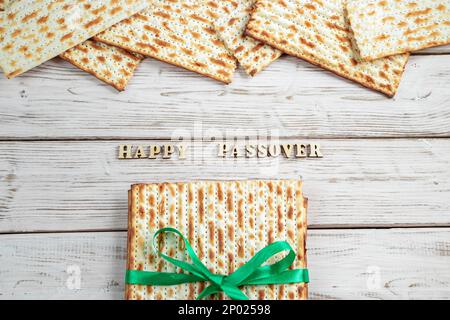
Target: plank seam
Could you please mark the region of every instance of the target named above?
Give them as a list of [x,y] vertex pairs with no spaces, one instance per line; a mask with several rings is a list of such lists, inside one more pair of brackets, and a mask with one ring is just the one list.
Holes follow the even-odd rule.
[[[337,226],[326,225],[322,226],[308,226],[308,230],[331,230],[342,231],[349,230],[347,231],[356,230],[390,230],[397,229],[395,230],[408,229],[450,229],[450,224],[425,225],[415,224],[410,225],[388,225],[372,226],[367,225],[353,226],[349,225]],[[69,234],[97,233],[111,233],[122,232],[127,233],[128,229],[96,229],[88,230],[90,229],[82,230],[55,230],[15,232],[0,232],[0,236],[17,235],[26,235]]]
[[[101,138],[88,138],[57,138],[45,139],[37,138],[39,139],[29,138],[0,138],[0,143],[8,143],[15,142],[19,143],[36,142],[36,143],[43,142],[97,142],[142,141],[146,141],[165,142],[169,141],[176,142],[189,142],[196,143],[200,142],[209,143],[217,142],[216,141],[193,139],[189,141],[187,140],[176,140],[169,138],[141,138],[127,137],[121,138],[117,137]],[[272,139],[276,138],[280,140],[297,140],[301,139],[305,140],[328,140],[332,141],[343,140],[396,140],[419,139],[450,139],[450,134],[448,135],[422,135],[400,136],[375,136],[359,137],[355,136],[351,137],[341,136],[335,136],[331,137],[327,136],[273,136]],[[248,138],[257,140],[257,137],[247,136],[248,137],[241,136],[243,137],[233,137],[233,141],[246,141]]]

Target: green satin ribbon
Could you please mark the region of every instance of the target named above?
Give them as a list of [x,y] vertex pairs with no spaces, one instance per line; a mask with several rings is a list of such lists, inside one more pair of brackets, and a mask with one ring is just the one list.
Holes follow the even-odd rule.
[[[198,300],[203,298],[221,292],[225,292],[232,300],[248,300],[248,298],[239,288],[240,286],[253,285],[287,284],[298,283],[309,283],[308,269],[289,269],[295,259],[295,253],[290,245],[285,241],[274,242],[256,253],[254,257],[230,275],[220,275],[211,273],[207,267],[202,263],[195,253],[188,240],[177,230],[173,228],[162,228],[156,232],[153,238],[153,245],[159,256],[167,261],[190,273],[179,273],[153,272],[134,270],[127,270],[126,275],[126,283],[136,285],[167,286],[198,282],[210,282],[210,285],[203,290],[197,298]],[[185,244],[185,247],[192,261],[192,264],[178,260],[163,254],[158,248],[157,237],[163,233],[174,233],[181,237]],[[263,265],[268,259],[284,251],[289,251],[286,257],[271,265]]]

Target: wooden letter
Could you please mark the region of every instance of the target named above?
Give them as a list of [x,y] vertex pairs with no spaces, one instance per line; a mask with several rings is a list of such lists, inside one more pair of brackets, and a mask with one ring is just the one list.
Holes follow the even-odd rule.
[[239,149],[237,145],[234,145],[232,149],[232,155],[235,157],[233,158],[237,158],[240,157],[240,153]]
[[179,145],[177,146],[179,154],[179,159],[182,160],[186,159],[186,153],[188,146],[186,145]]
[[226,156],[226,154],[228,150],[229,149],[227,144],[219,144],[218,147],[219,145],[218,157],[222,157],[225,158]]
[[163,159],[170,159],[174,151],[174,149],[173,145],[164,145],[164,148]]
[[256,147],[253,145],[246,145],[246,157],[248,158],[252,158],[257,156]]
[[259,158],[266,157],[267,157],[267,146],[263,145],[258,145],[258,156]]
[[292,144],[283,144],[282,146],[282,150],[286,158],[291,158],[293,149],[294,148]]
[[321,152],[320,148],[321,148],[320,144],[311,144],[310,146],[310,150],[309,157],[316,158],[323,158],[323,154]]
[[307,146],[304,144],[296,144],[297,151],[296,153],[296,157],[299,158],[303,158],[307,157]]
[[119,148],[119,154],[118,158],[121,159],[132,159],[132,145],[120,145]]
[[268,151],[269,155],[269,156],[274,157],[279,157],[281,153],[281,149],[279,145],[269,145]]
[[156,159],[156,157],[161,151],[161,147],[157,145],[153,145],[151,146],[150,147],[150,152],[149,159]]
[[135,151],[134,158],[137,159],[146,158],[147,157],[144,147],[140,145],[141,146],[137,146],[136,153]]

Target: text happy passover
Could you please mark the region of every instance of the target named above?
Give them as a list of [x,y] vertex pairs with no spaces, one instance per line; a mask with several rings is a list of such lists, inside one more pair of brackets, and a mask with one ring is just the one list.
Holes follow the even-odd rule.
[[[223,158],[257,158],[272,157],[299,158],[323,158],[323,154],[320,145],[316,143],[303,143],[281,144],[249,144],[243,145],[224,143],[219,143],[217,146],[217,156]],[[146,145],[134,145],[129,144],[125,145],[119,145],[118,152],[118,159],[155,159],[159,158],[166,159],[174,159],[185,160],[189,155],[189,146],[185,144]]]

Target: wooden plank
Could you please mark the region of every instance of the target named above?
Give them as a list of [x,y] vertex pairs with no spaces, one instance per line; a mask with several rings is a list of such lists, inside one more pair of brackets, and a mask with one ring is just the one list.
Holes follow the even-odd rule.
[[[0,142],[0,232],[25,232],[69,230],[125,230],[127,217],[127,190],[131,184],[141,182],[166,181],[182,181],[200,179],[285,178],[302,176],[305,182],[305,193],[310,198],[309,221],[310,228],[409,226],[450,226],[450,152],[450,139],[348,139],[344,140],[320,140],[326,158],[313,160],[274,158],[225,160],[217,157],[217,143],[195,143],[189,147],[188,159],[184,161],[172,160],[117,160],[118,144],[134,143],[126,141],[62,142]],[[142,145],[154,145],[156,141],[138,141]],[[282,143],[300,142],[292,140],[281,140]]]
[[446,45],[444,46],[439,46],[425,49],[412,53],[415,55],[420,55],[439,54],[450,54],[450,45]]
[[85,73],[60,60],[53,60],[16,79],[0,79],[0,140],[35,139],[138,139],[168,139],[181,127],[191,133],[213,131],[219,132],[232,131],[241,136],[258,134],[261,129],[274,131],[284,137],[344,138],[351,137],[450,137],[449,87],[450,77],[450,55],[423,56],[413,56],[408,66],[398,94],[395,99],[390,99],[342,79],[298,59],[290,57],[284,57],[274,63],[265,71],[251,79],[242,72],[237,73],[233,84],[226,86],[195,74],[151,59],[144,61],[126,92],[119,93]]
[[[310,299],[450,299],[450,229],[397,229],[383,230],[310,230],[308,236],[308,262],[311,275],[310,292]],[[107,233],[41,234],[19,235],[1,235],[0,260],[0,299],[122,299],[124,290],[124,277],[126,253],[126,232],[121,232]],[[80,276],[79,290],[77,288],[77,271]]]
[[450,293],[450,229],[392,229],[390,230],[351,230],[309,231],[308,255],[312,278],[310,298],[325,299],[334,298],[343,299],[450,299]]

